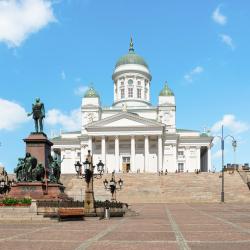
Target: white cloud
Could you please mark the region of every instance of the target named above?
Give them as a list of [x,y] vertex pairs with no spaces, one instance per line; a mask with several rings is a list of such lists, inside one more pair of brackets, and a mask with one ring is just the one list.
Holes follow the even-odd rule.
[[184,76],[184,79],[189,82],[192,82],[193,81],[193,77],[196,75],[201,74],[203,71],[204,73],[204,68],[200,66],[196,66],[196,67],[189,72],[189,73]]
[[0,0],[0,42],[4,42],[10,47],[16,47],[20,46],[25,39],[27,39],[30,34],[37,32],[51,22],[55,22],[56,20],[53,13],[52,4],[50,0]]
[[27,122],[29,120],[27,116],[27,114],[24,108],[18,104],[14,102],[13,102],[3,99],[0,98],[0,130],[12,130],[14,129],[23,123]]
[[223,116],[223,118],[219,121],[218,121],[213,125],[211,129],[212,133],[217,133],[221,131],[222,124],[223,126],[229,130],[234,134],[237,134],[245,132],[249,130],[250,128],[249,124],[246,123],[242,121],[237,120],[235,116],[231,114],[227,114]]
[[81,125],[81,116],[80,109],[76,109],[72,110],[69,114],[66,114],[61,111],[57,109],[53,109],[48,111],[45,122],[49,125],[54,126],[59,125],[64,130],[70,131],[71,130],[79,130]]
[[64,80],[66,79],[66,75],[65,71],[62,71],[61,74],[61,79]]
[[74,94],[82,97],[86,91],[87,91],[89,87],[87,86],[81,85],[83,86],[80,86],[74,90]]
[[214,21],[215,22],[221,25],[225,25],[227,22],[227,17],[220,12],[220,7],[218,6],[214,11],[212,14],[212,18]]
[[219,36],[222,42],[226,44],[228,46],[233,50],[235,49],[235,48],[232,38],[228,35],[224,34],[220,34]]

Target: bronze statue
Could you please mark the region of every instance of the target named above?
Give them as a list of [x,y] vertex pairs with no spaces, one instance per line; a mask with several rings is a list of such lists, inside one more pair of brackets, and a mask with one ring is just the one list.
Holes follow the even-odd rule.
[[31,154],[27,152],[25,156],[25,158],[20,158],[19,157],[17,166],[14,170],[14,171],[16,174],[16,178],[18,182],[23,182],[21,181],[27,182],[40,181],[44,181],[45,174],[45,170],[42,164],[40,162],[39,164],[37,160],[35,157],[31,156]]
[[61,171],[61,163],[63,160],[64,159],[60,160],[56,158],[58,157],[54,156],[54,159],[50,154],[49,156],[49,181],[55,183],[60,183],[60,179]]
[[35,102],[36,103],[32,104],[32,112],[27,115],[30,116],[33,114],[33,118],[35,123],[35,127],[36,133],[43,132],[43,120],[45,117],[45,110],[44,105],[40,100],[40,98],[36,98]]

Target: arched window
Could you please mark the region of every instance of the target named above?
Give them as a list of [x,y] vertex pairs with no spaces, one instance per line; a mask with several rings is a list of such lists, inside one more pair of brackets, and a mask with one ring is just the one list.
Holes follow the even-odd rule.
[[128,82],[129,85],[132,85],[133,84],[133,80],[131,79],[129,79]]

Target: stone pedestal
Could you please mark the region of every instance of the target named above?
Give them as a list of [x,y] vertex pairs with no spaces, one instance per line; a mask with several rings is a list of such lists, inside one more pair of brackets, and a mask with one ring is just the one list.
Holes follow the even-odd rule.
[[17,182],[19,183],[15,183],[11,188],[11,190],[8,195],[8,196],[12,197],[19,198],[29,197],[36,200],[61,200],[68,199],[68,197],[64,192],[64,187],[62,184],[52,183],[48,183],[47,189],[45,183],[39,182]]
[[38,162],[39,163],[40,163],[47,169],[49,165],[48,158],[48,157],[51,153],[51,147],[53,144],[53,143],[49,141],[45,133],[31,133],[24,141],[26,144],[26,152],[30,153],[33,157],[37,158]]
[[[24,182],[18,182],[12,185],[11,190],[8,195],[9,196],[17,198],[29,197],[33,199],[38,199],[42,200],[47,199],[51,200],[52,199],[58,200],[59,199],[69,199],[67,195],[64,192],[64,185],[57,183],[52,183],[48,182],[48,176],[45,175],[44,182],[40,181]],[[30,153],[33,158],[34,156],[37,160],[37,163],[43,165],[45,169],[45,173],[49,173],[48,172],[49,166],[49,157],[51,154],[51,147],[53,143],[49,141],[45,133],[31,133],[24,141],[26,144],[26,153]]]

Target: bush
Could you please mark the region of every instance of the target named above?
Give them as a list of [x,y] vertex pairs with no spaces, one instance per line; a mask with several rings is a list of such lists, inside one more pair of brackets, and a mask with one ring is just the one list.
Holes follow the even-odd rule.
[[30,205],[32,201],[32,199],[30,198],[24,198],[20,200],[19,199],[19,204],[23,204]]
[[4,198],[2,202],[3,202],[4,205],[14,205],[18,204],[18,200],[15,198],[9,197],[5,197],[7,198]]
[[2,201],[3,204],[9,206],[13,205],[22,204],[30,205],[32,200],[30,199],[32,198],[26,198],[18,199],[10,197],[5,197]]

